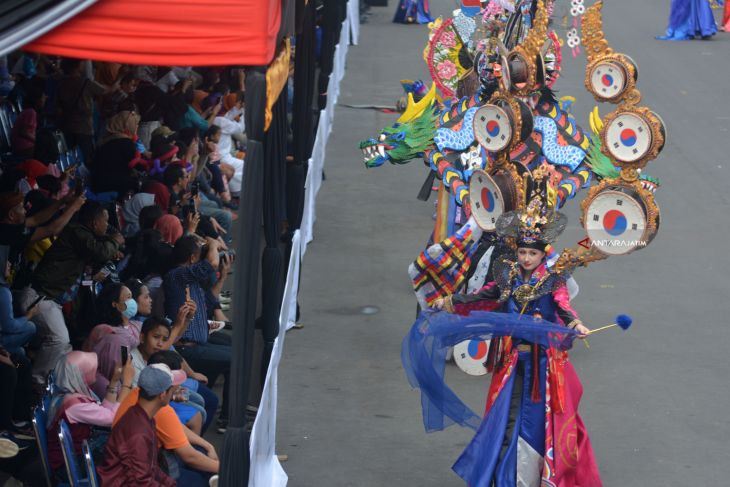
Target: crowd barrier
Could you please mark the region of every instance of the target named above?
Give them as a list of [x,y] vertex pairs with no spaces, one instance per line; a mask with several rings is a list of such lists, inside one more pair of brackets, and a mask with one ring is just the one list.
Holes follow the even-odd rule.
[[350,43],[357,46],[359,34],[359,9],[358,0],[349,0],[347,7],[347,14],[342,26],[340,39],[335,49],[333,69],[328,86],[327,106],[320,112],[319,123],[311,157],[308,161],[308,169],[305,186],[304,209],[300,230],[296,231],[293,237],[291,258],[289,264],[279,320],[279,334],[275,341],[258,412],[251,435],[249,487],[283,487],[287,485],[288,478],[276,455],[276,431],[278,388],[278,367],[281,359],[286,333],[295,323],[300,267],[308,243],[312,240],[313,228],[316,219],[315,208],[316,197],[321,185],[327,141],[332,129],[335,108],[339,94],[340,82],[344,76],[347,51]]

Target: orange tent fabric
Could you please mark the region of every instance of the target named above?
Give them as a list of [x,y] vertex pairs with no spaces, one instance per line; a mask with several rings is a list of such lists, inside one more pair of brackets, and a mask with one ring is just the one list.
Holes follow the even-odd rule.
[[276,37],[280,26],[281,6],[280,0],[100,0],[76,16],[25,46],[24,50],[77,58],[132,64],[175,66],[268,65],[275,55]]

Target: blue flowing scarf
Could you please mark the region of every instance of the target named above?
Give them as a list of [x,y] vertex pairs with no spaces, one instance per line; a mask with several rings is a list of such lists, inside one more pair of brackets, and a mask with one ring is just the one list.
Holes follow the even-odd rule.
[[466,340],[475,339],[485,340],[506,336],[547,347],[555,347],[561,350],[566,350],[571,348],[577,332],[564,326],[529,316],[513,314],[477,311],[465,316],[428,310],[421,313],[403,341],[401,354],[402,362],[411,386],[420,389],[424,426],[427,432],[439,431],[455,423],[474,430],[478,430],[483,418],[468,407],[448,386],[444,380],[446,356],[448,348]]

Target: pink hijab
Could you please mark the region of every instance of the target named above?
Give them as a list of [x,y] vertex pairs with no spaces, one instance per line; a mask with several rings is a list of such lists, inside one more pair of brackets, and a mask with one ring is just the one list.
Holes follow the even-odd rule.
[[178,239],[183,236],[183,228],[179,218],[170,214],[164,215],[155,223],[154,228],[160,232],[163,241],[174,246]]
[[115,367],[121,363],[121,346],[126,346],[130,352],[139,345],[139,335],[141,324],[135,321],[130,321],[130,325],[126,327],[121,326],[115,327],[105,324],[96,325],[84,345],[84,350],[93,351],[98,358],[98,366],[95,372],[95,377],[91,384],[92,389],[99,397],[103,397],[113,375]]
[[61,358],[54,369],[55,379],[55,385],[58,391],[53,399],[48,417],[49,425],[55,421],[57,414],[71,405],[80,402],[98,401],[98,397],[92,392],[90,385],[94,383],[96,379],[98,360],[96,353],[91,352],[73,351]]

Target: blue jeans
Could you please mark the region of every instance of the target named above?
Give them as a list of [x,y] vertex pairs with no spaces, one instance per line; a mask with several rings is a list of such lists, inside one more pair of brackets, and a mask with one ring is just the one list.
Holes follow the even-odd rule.
[[0,339],[1,344],[9,353],[21,356],[25,356],[25,351],[23,347],[31,340],[36,333],[36,327],[33,322],[27,321],[24,325],[7,333],[4,330]]
[[[215,384],[215,382],[219,375],[223,375],[224,381],[221,417],[227,417],[228,411],[229,382],[230,374],[231,352],[230,340],[226,335],[218,337],[222,333],[213,333],[210,338],[218,342],[227,342],[230,344],[211,343],[188,345],[176,345],[177,352],[186,360],[193,370],[207,376],[211,387]],[[208,409],[207,400],[206,398],[206,409]],[[202,394],[199,388],[198,393]]]
[[[181,460],[179,456],[175,455],[178,463],[179,473],[179,478],[176,479],[178,486],[185,487],[209,487],[209,480],[212,474],[190,468]],[[203,449],[197,446],[192,447],[204,454],[208,454]]]
[[201,435],[205,433],[212,422],[219,406],[219,399],[213,391],[204,384],[200,384],[197,393],[199,395],[203,397],[206,414],[206,418],[202,428]]
[[210,217],[216,220],[219,225],[224,229],[226,233],[225,235],[221,235],[226,243],[231,243],[232,241],[231,229],[232,223],[232,215],[227,211],[219,208],[217,204],[207,199],[201,194],[201,201],[198,208],[199,211],[202,215]]

